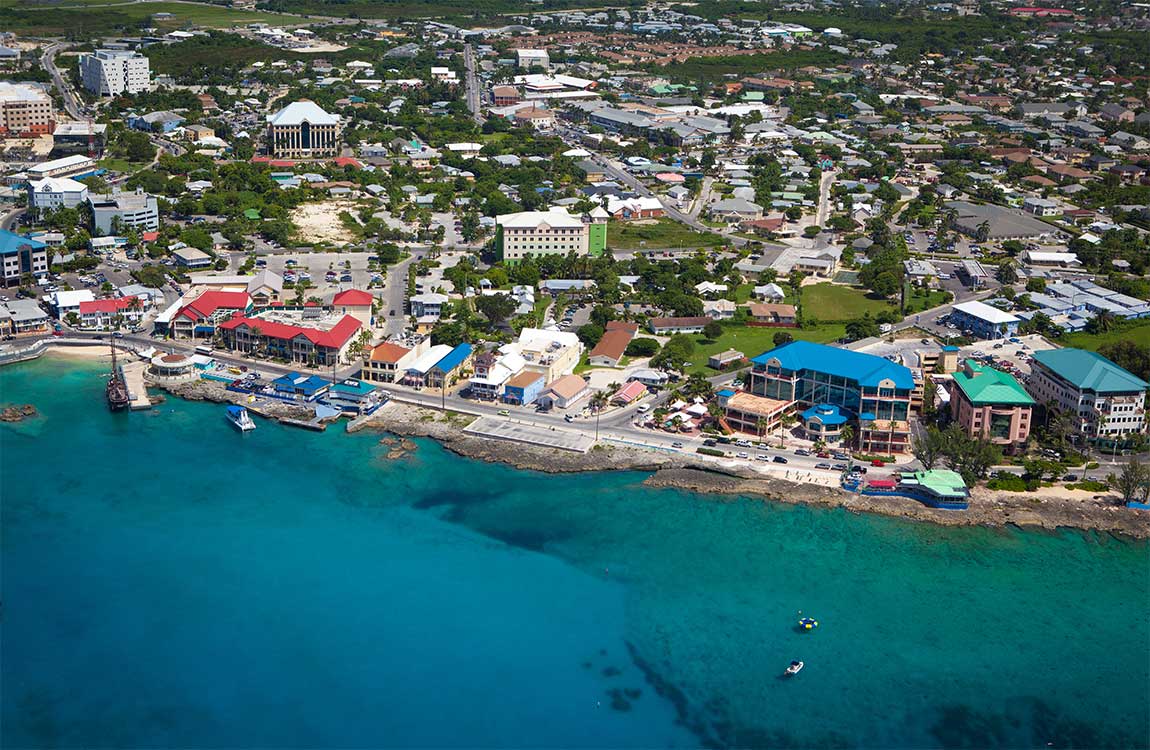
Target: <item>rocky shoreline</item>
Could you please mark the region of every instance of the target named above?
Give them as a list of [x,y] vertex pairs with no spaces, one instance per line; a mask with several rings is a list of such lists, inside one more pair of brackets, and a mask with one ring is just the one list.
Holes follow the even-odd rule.
[[931,508],[908,498],[862,496],[834,488],[764,476],[749,469],[735,470],[688,455],[659,453],[621,446],[600,446],[585,454],[468,436],[462,432],[470,417],[453,418],[433,411],[395,403],[381,411],[363,428],[383,430],[403,437],[431,437],[459,456],[491,462],[505,463],[519,469],[556,473],[591,471],[637,471],[652,472],[643,485],[731,496],[754,496],[785,503],[814,505],[897,517],[951,526],[1021,526],[1047,529],[1070,528],[1107,532],[1138,538],[1150,538],[1150,516],[1118,505],[1113,498],[1099,499],[1087,491],[1072,499],[1032,493],[995,492],[979,488],[973,490],[968,511],[950,511]]
[[[1141,539],[1150,538],[1150,515],[1118,505],[1114,499],[1077,491],[1070,497],[1029,493],[994,492],[980,488],[973,490],[968,511],[935,510],[907,498],[861,496],[835,488],[771,477],[753,471],[725,466],[698,456],[655,452],[623,446],[600,444],[586,454],[466,435],[463,430],[474,419],[468,415],[435,410],[394,402],[371,417],[348,424],[348,431],[373,430],[404,438],[423,437],[434,439],[451,452],[466,458],[508,465],[518,469],[558,474],[591,471],[637,471],[651,473],[642,483],[652,488],[672,488],[701,493],[759,497],[782,503],[802,504],[884,515],[950,526],[1015,526],[1047,529],[1070,528],[1120,534]],[[173,395],[190,400],[248,405],[244,396],[226,390],[221,383],[201,380],[178,383],[152,383]],[[311,409],[286,403],[277,403],[252,409],[266,418],[304,420],[311,417]],[[389,451],[389,459],[399,459],[413,451],[415,446],[406,440]]]

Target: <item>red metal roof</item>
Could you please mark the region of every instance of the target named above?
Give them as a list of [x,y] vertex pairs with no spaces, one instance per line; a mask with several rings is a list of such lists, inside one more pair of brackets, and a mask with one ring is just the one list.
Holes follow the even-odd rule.
[[334,164],[341,167],[352,166],[358,169],[362,169],[362,163],[353,158],[347,157],[338,157],[333,160]]
[[220,309],[245,310],[251,303],[249,295],[245,292],[229,292],[212,290],[205,292],[180,310],[175,317],[186,317],[196,320],[207,318]]
[[264,320],[237,316],[223,323],[218,327],[224,330],[233,330],[245,325],[250,329],[259,328],[263,336],[276,339],[288,340],[303,336],[315,345],[338,349],[348,342],[361,327],[361,322],[349,315],[345,315],[337,324],[327,331]]
[[110,299],[101,299],[81,302],[79,306],[79,314],[102,312],[105,313],[113,313],[123,310],[128,309],[132,302],[137,299],[135,296]]
[[366,306],[370,307],[374,301],[373,295],[367,291],[354,289],[349,289],[336,294],[331,303],[335,306]]

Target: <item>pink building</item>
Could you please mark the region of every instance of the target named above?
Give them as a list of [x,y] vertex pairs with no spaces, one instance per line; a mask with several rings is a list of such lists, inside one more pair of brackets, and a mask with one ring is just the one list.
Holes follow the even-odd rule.
[[969,436],[986,440],[1003,447],[1005,453],[1014,453],[1023,447],[1029,435],[1035,401],[1015,378],[1008,374],[967,359],[962,368],[955,373],[950,391],[952,416]]

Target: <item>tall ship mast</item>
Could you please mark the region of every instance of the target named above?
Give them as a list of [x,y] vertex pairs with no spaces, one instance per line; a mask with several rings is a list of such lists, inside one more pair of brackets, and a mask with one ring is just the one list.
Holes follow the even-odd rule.
[[128,408],[130,400],[127,387],[118,367],[114,339],[111,343],[111,350],[112,358],[110,375],[106,385],[105,394],[109,408],[113,411],[119,411]]

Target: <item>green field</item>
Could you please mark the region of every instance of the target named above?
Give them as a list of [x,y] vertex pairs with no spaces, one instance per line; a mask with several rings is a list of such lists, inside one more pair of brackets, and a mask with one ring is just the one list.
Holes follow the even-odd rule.
[[726,244],[725,239],[717,234],[700,232],[670,219],[660,219],[650,223],[620,222],[612,221],[608,227],[607,242],[609,248],[623,250],[648,249],[684,249],[718,247]]
[[887,301],[870,295],[859,288],[825,283],[802,286],[802,306],[804,315],[813,317],[820,321],[847,321],[859,318],[868,312],[873,317],[882,312],[895,309],[893,305]]
[[[306,21],[272,13],[233,10],[227,7],[213,5],[169,2],[140,2],[104,7],[84,7],[86,0],[79,3],[64,2],[59,5],[38,4],[0,0],[0,28],[20,32],[25,35],[60,36],[87,41],[93,36],[118,32],[137,32],[147,25],[153,25],[162,32],[193,26],[208,28],[227,28],[235,25],[261,22],[284,26],[303,25]],[[154,13],[172,13],[174,18],[149,22]]]
[[845,325],[836,323],[822,323],[812,329],[793,329],[773,327],[725,326],[723,335],[715,341],[710,341],[700,334],[692,337],[696,344],[695,354],[690,358],[691,366],[689,372],[699,372],[714,375],[715,371],[706,367],[707,360],[710,355],[731,349],[741,351],[748,358],[754,357],[775,347],[773,340],[774,336],[781,331],[789,332],[795,339],[824,343],[832,342],[845,337]]
[[1141,320],[1134,323],[1116,328],[1108,332],[1093,334],[1083,332],[1067,334],[1059,339],[1058,343],[1064,346],[1096,351],[1103,345],[1123,341],[1130,341],[1142,347],[1150,348],[1150,320]]

